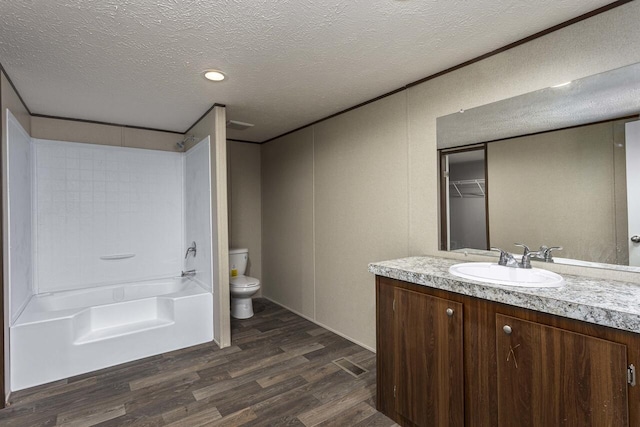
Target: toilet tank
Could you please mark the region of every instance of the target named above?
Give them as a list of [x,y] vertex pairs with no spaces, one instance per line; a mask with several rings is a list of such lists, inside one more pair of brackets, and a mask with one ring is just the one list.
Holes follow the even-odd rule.
[[247,265],[248,257],[248,249],[244,248],[239,248],[235,249],[229,249],[229,266],[230,276],[232,277],[245,275]]

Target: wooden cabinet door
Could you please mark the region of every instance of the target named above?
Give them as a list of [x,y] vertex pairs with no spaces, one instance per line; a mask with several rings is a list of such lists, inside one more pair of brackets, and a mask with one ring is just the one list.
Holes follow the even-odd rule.
[[394,312],[395,358],[395,411],[407,420],[419,426],[462,426],[464,421],[463,322],[463,309],[462,304],[403,289],[395,288],[394,293],[395,307]]
[[627,381],[626,374],[627,365],[626,346],[616,343],[503,315],[496,314],[496,334],[498,381],[498,425],[519,427],[534,426],[546,427],[557,426],[595,427],[606,426],[616,427],[628,425]]

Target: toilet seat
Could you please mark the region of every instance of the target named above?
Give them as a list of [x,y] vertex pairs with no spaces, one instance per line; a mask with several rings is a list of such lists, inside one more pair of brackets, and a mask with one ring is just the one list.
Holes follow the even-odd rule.
[[260,285],[260,281],[256,278],[251,277],[247,276],[236,276],[230,278],[230,287],[238,289],[244,289],[254,287]]
[[229,278],[229,289],[231,300],[231,316],[237,319],[248,319],[254,315],[251,296],[260,290],[260,282],[258,279],[251,277],[242,275],[240,276],[234,276]]

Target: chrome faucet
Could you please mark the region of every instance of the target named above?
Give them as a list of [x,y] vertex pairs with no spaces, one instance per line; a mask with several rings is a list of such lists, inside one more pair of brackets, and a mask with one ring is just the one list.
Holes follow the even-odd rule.
[[189,254],[189,253],[193,253],[193,256],[196,257],[196,251],[197,253],[196,247],[196,243],[197,242],[193,241],[191,246],[187,249],[185,256],[185,258],[186,260]]
[[491,250],[500,252],[500,258],[498,264],[502,266],[530,269],[531,267],[531,259],[542,260],[546,262],[554,262],[552,256],[552,251],[557,250],[562,250],[562,247],[548,247],[544,245],[540,247],[539,251],[532,252],[527,245],[519,243],[515,243],[515,246],[522,247],[524,251],[520,263],[515,259],[513,255],[499,248],[492,247]]
[[495,247],[493,247],[489,248],[493,251],[499,251],[500,253],[500,258],[498,264],[502,266],[512,267],[516,268],[519,267],[518,263],[515,259],[512,254],[505,251],[499,248]]
[[194,269],[190,270],[184,271],[181,272],[181,277],[194,277],[196,274],[196,270]]
[[530,250],[527,245],[520,243],[514,243],[515,246],[521,247],[524,249],[521,261],[518,265],[521,268],[530,269],[531,265],[530,261],[531,257],[534,253],[530,251]]
[[521,268],[530,269],[531,267],[530,259],[533,253],[530,250],[525,244],[515,243],[515,245],[524,248],[524,252],[520,262],[518,262],[512,254],[505,251],[499,248],[492,247],[491,250],[498,251],[500,252],[500,258],[498,264],[502,266],[510,267],[515,268]]
[[557,250],[561,250],[564,248],[559,246],[553,247],[547,247],[546,245],[542,245],[539,250],[532,255],[532,258],[544,261],[545,262],[553,263],[552,251]]

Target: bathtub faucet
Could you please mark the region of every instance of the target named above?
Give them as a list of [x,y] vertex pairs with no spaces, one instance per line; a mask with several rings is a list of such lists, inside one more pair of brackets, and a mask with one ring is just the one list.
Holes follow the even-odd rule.
[[191,269],[193,270],[182,271],[181,276],[182,277],[193,277],[196,275],[196,271],[195,269]]
[[185,258],[186,260],[189,254],[189,253],[193,253],[194,258],[196,255],[196,243],[197,242],[193,241],[191,246],[187,249],[185,256]]

